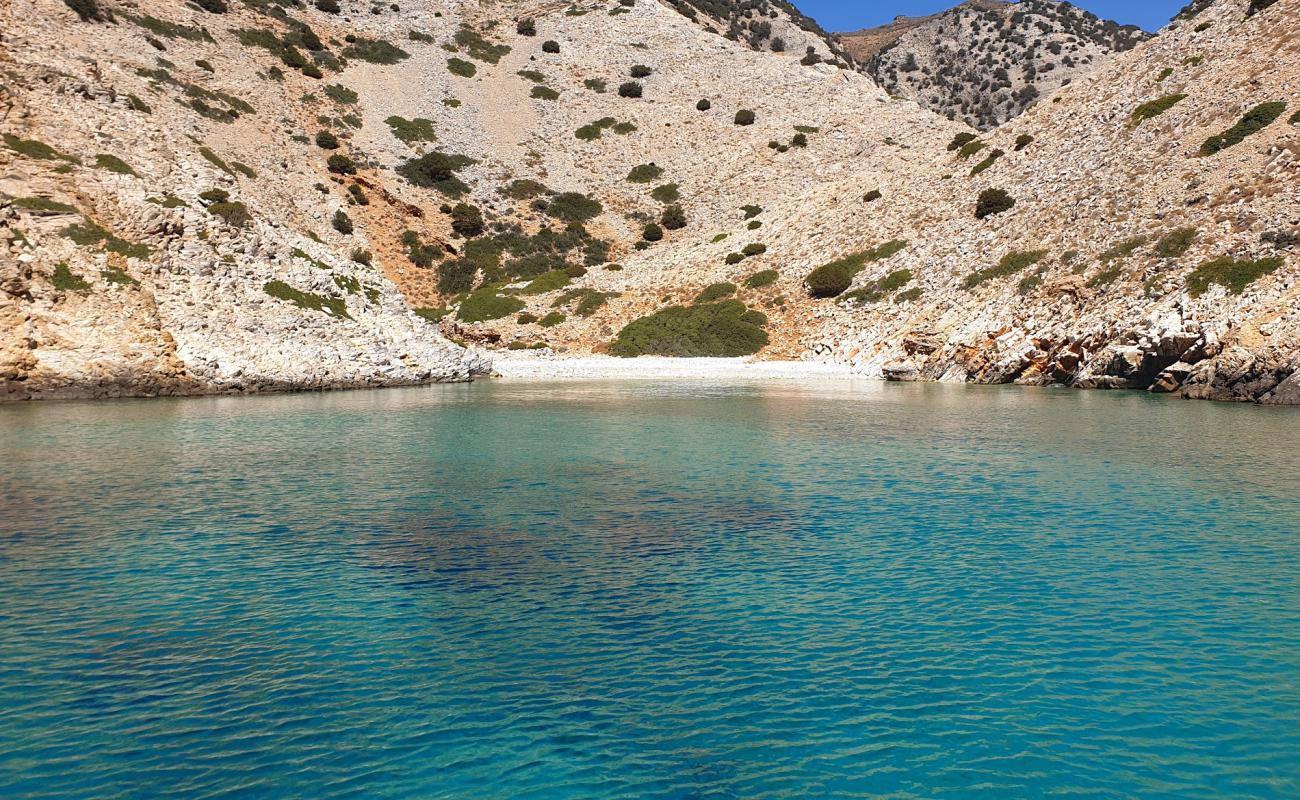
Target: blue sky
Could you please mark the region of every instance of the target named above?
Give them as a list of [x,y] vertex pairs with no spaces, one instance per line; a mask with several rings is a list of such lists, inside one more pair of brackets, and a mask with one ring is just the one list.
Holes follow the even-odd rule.
[[[961,0],[793,0],[796,7],[819,22],[828,31],[850,31],[887,23],[900,14],[913,16],[931,14],[957,4]],[[1112,19],[1123,24],[1133,24],[1153,32],[1160,29],[1188,0],[1071,0],[1074,4],[1103,18]]]

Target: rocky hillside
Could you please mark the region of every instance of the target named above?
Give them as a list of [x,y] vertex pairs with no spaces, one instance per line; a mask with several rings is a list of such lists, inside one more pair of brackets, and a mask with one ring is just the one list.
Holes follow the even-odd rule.
[[796,53],[806,65],[826,61],[842,66],[852,65],[852,59],[838,41],[824,30],[818,23],[785,0],[668,0],[669,5],[710,32],[718,33],[733,41],[745,43],[752,49]]
[[1300,313],[1296,312],[1300,9],[1286,0],[1247,16],[1248,0],[1223,0],[1096,70],[987,136],[882,90],[869,77],[790,50],[773,52],[728,39],[669,5],[645,0],[575,4],[420,2],[393,7],[343,0],[300,6],[263,0],[180,6],[160,0],[14,0],[0,9],[3,102],[0,106],[0,383],[8,397],[248,390],[461,379],[486,368],[484,349],[826,358],[884,378],[1155,388],[1194,396],[1278,402],[1300,401]]
[[997,0],[970,0],[942,13],[922,18],[900,18],[886,27],[838,35],[845,48],[892,95],[906,97],[952,119],[959,119],[978,129],[987,130],[1013,119],[1031,105],[1098,67],[1115,54],[1127,51],[1149,37],[1138,28],[1100,19],[1068,3],[1055,0],[1023,0],[1014,4]]

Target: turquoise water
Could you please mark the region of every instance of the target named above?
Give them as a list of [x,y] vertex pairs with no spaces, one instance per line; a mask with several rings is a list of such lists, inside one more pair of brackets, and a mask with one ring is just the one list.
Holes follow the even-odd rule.
[[627,383],[481,384],[317,395],[25,405],[0,410],[0,798],[729,798],[1300,797],[1300,411],[1165,400],[1140,394],[862,383],[818,386]]

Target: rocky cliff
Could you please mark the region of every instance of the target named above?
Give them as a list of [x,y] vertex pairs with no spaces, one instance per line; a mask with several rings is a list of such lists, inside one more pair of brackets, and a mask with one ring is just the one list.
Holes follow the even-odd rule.
[[1297,402],[1300,316],[1296,310],[1300,8],[1291,0],[1249,14],[1249,0],[1222,0],[1082,77],[986,135],[881,90],[870,77],[792,48],[760,48],[670,4],[636,0],[571,4],[420,2],[395,6],[328,0],[300,6],[268,0],[210,0],[188,7],[160,1],[14,0],[0,9],[3,80],[0,161],[0,379],[9,398],[367,385],[460,379],[487,367],[478,347],[658,353],[667,328],[674,352],[761,352],[759,356],[838,359],[873,377],[1145,388],[1226,399]]
[[951,119],[958,119],[981,130],[988,130],[1015,118],[1033,103],[1097,68],[1115,54],[1129,50],[1148,37],[1139,29],[1105,20],[1065,2],[1054,0],[1023,0],[1014,4],[997,0],[970,0],[940,14],[918,18],[900,18],[890,25],[837,36],[847,50],[892,95],[907,97]]

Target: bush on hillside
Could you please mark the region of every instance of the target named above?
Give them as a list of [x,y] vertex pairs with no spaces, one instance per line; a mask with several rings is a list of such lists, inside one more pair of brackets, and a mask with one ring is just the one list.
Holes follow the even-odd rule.
[[450,211],[453,231],[464,238],[472,238],[482,233],[484,229],[484,220],[481,213],[477,207],[464,203],[457,203]]
[[560,52],[560,47],[557,41],[551,40],[546,40],[541,47],[542,51],[546,53],[557,54]]
[[328,161],[328,170],[332,173],[343,175],[348,175],[355,174],[357,170],[353,161],[347,155],[341,154],[334,154],[329,156]]
[[348,235],[352,234],[354,229],[353,224],[350,218],[345,212],[341,210],[336,211],[332,219],[332,227],[341,234]]
[[677,204],[671,204],[665,208],[661,216],[660,222],[665,229],[670,230],[677,230],[687,226],[687,220],[684,212],[681,206]]
[[712,302],[735,295],[737,287],[734,283],[726,282],[718,282],[710,285],[701,291],[694,301],[696,304]]
[[323,149],[333,150],[339,148],[339,141],[336,135],[331,132],[326,130],[322,130],[317,133],[315,137],[315,142],[317,146]]
[[746,309],[742,302],[733,299],[714,303],[702,303],[689,306],[672,306],[633,321],[623,328],[609,347],[610,354],[622,357],[653,355],[681,357],[736,357],[756,353],[769,342],[764,327],[768,321],[762,313]]
[[707,111],[711,109],[711,102],[707,98],[698,100],[696,105],[696,109],[700,111]]
[[1222,133],[1212,136],[1205,141],[1199,151],[1202,156],[1212,155],[1239,143],[1249,136],[1265,128],[1280,116],[1285,110],[1287,105],[1284,101],[1262,103],[1249,110],[1235,125]]
[[663,174],[663,169],[652,163],[637,166],[631,169],[626,178],[627,182],[638,183],[648,183],[658,178]]
[[1196,298],[1204,294],[1213,283],[1224,286],[1231,294],[1238,295],[1243,293],[1247,286],[1259,278],[1280,268],[1284,261],[1278,257],[1262,259],[1255,261],[1236,261],[1227,255],[1204,263],[1186,277],[1186,285],[1189,296]]
[[1021,134],[1016,139],[1014,145],[1014,150],[1018,152],[1023,150],[1034,141],[1034,136],[1027,134]]
[[649,242],[653,242],[660,241],[663,237],[663,231],[660,226],[654,223],[649,223],[644,228],[642,234],[642,240]]
[[1015,205],[1015,200],[1006,191],[996,188],[983,190],[978,197],[974,214],[976,219],[981,219],[1007,211]]
[[629,73],[632,78],[642,78],[647,77],[652,74],[652,70],[649,66],[642,64],[636,64],[630,68]]
[[1142,122],[1160,115],[1188,96],[1184,93],[1166,95],[1166,96],[1140,104],[1130,115],[1130,127],[1138,127]]
[[765,287],[775,283],[779,276],[778,271],[771,269],[767,269],[755,273],[747,278],[744,283],[745,286],[752,289]]
[[505,296],[498,294],[498,286],[486,286],[472,292],[462,301],[457,313],[458,319],[467,322],[475,322],[499,319],[516,313],[524,308],[524,302],[512,296]]
[[737,111],[734,118],[734,124],[740,126],[745,126],[753,124],[755,120],[755,115],[753,111],[746,109],[742,109]]
[[629,81],[621,84],[618,88],[618,96],[628,98],[640,98],[643,94],[643,87],[639,82],[633,81]]
[[536,35],[536,30],[534,18],[522,18],[516,22],[516,33],[523,36],[531,37]]

